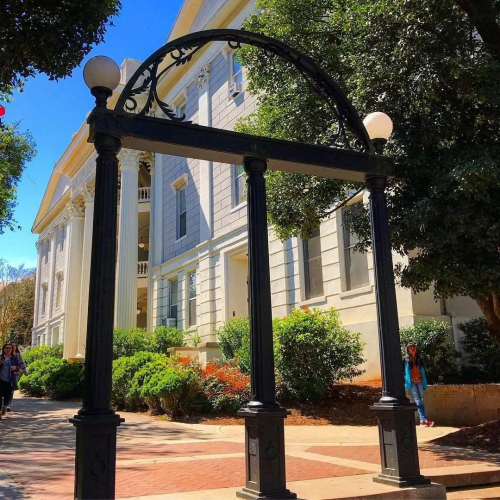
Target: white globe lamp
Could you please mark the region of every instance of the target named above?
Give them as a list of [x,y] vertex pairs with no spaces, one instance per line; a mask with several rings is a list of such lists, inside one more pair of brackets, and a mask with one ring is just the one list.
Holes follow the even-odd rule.
[[96,106],[105,108],[107,100],[112,94],[113,90],[116,89],[120,82],[121,76],[119,67],[111,58],[104,56],[95,56],[86,63],[84,69],[83,74],[86,85],[91,89],[91,93],[96,97]]
[[387,114],[380,112],[373,112],[366,116],[363,122],[364,125],[377,153],[382,155],[383,147],[391,136],[393,129],[393,123],[391,119]]

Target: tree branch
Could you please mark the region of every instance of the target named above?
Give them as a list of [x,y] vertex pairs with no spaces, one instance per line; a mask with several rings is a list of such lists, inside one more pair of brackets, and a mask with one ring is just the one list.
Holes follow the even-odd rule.
[[484,315],[487,321],[488,331],[489,336],[499,344],[500,344],[500,315],[497,314],[500,308],[500,298],[496,295],[491,295],[488,297],[480,298],[476,299],[476,301]]
[[493,57],[500,63],[500,27],[497,21],[497,17],[492,0],[455,0],[458,6],[467,13],[471,22],[475,27]]

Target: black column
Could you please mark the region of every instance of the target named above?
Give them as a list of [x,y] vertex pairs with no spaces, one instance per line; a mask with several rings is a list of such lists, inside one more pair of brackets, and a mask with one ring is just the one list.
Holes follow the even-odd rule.
[[365,180],[369,192],[371,232],[374,261],[375,280],[382,381],[382,397],[372,408],[376,413],[378,420],[382,473],[374,478],[374,481],[402,487],[431,483],[420,474],[416,433],[415,414],[416,406],[409,401],[405,394],[403,365],[400,347],[398,317],[390,239],[388,225],[386,191],[387,181],[385,177],[371,176]]
[[245,418],[246,487],[237,493],[238,497],[250,500],[261,499],[295,499],[296,495],[286,488],[284,429],[284,421],[288,413],[275,400],[275,386],[271,296],[265,179],[264,174],[267,168],[267,161],[254,158],[246,158],[244,164],[247,180],[249,279],[250,338],[251,354],[251,385],[252,399],[245,408],[239,411],[238,415]]
[[95,140],[95,147],[97,151],[95,187],[95,200],[89,293],[88,324],[87,329],[83,405],[76,416],[69,421],[76,427],[75,489],[74,493],[75,499],[115,499],[116,447],[116,430],[122,420],[111,407],[112,360],[117,232],[117,206],[118,162],[117,155],[121,147],[121,139],[108,135],[98,135]]

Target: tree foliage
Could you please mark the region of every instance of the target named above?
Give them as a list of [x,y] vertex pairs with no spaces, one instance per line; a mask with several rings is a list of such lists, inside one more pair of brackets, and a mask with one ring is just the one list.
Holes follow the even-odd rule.
[[119,0],[90,0],[79,2],[68,0],[26,0],[22,2],[15,0],[6,0],[0,4],[0,17],[2,21],[2,28],[0,32],[0,97],[11,94],[13,89],[21,87],[25,79],[39,72],[44,73],[52,80],[69,76],[73,70],[90,51],[93,45],[102,42],[108,25],[112,25],[109,19],[118,14],[121,4]]
[[16,205],[17,186],[27,163],[33,158],[36,153],[35,145],[30,132],[20,132],[18,123],[0,126],[0,234],[3,234],[6,228],[12,230],[18,227],[13,217],[14,209]]
[[27,268],[23,265],[17,267],[9,265],[7,261],[0,258],[0,333],[2,345],[8,340],[17,342],[21,345],[28,345],[31,339],[31,330],[33,326],[35,291],[35,269]]
[[[386,153],[395,158],[398,180],[391,182],[388,204],[393,249],[408,258],[408,263],[397,267],[396,272],[403,286],[422,292],[433,285],[436,296],[443,297],[462,295],[474,297],[488,320],[490,334],[500,342],[500,123],[500,60],[495,48],[495,33],[500,17],[500,0],[414,1],[402,0],[257,0],[257,12],[245,21],[244,28],[283,40],[314,58],[338,83],[351,100],[361,116],[373,111],[383,111],[393,118],[395,129]],[[257,134],[310,143],[328,144],[335,126],[334,117],[324,99],[320,99],[292,66],[271,54],[246,45],[238,55],[247,69],[249,91],[258,95],[258,111],[239,125],[241,129]],[[344,182],[270,172],[268,176],[269,218],[281,240],[297,234],[307,238],[331,212],[333,204],[343,200],[355,186]],[[358,250],[370,245],[369,223],[366,211],[346,217],[346,225],[361,236]],[[479,36],[490,26],[488,44]]]

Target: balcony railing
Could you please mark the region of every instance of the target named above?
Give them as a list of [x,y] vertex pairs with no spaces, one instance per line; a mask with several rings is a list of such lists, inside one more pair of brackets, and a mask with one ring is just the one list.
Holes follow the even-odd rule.
[[147,277],[148,275],[148,262],[146,261],[140,261],[142,262],[138,262],[138,277]]
[[151,194],[151,188],[149,187],[140,187],[142,188],[138,188],[138,199],[139,203],[150,202]]

